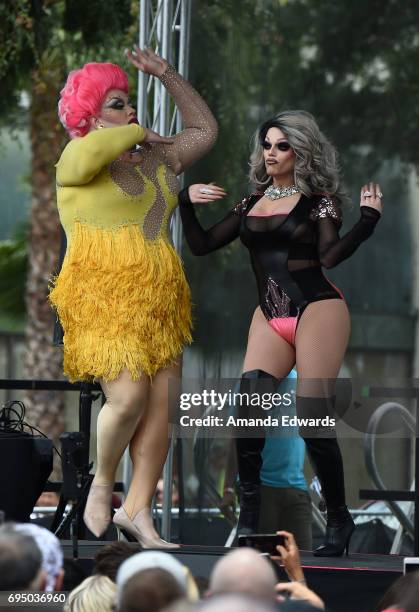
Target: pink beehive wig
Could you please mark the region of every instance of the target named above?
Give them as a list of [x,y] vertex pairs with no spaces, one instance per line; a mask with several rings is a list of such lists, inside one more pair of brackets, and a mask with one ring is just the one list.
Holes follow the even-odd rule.
[[126,73],[117,65],[110,63],[99,63],[93,62],[85,64],[82,68],[70,72],[65,85],[61,91],[58,106],[58,115],[62,124],[72,138],[85,136],[89,132],[90,126],[90,118],[98,115],[107,92],[112,89],[118,89],[128,93],[128,78]]

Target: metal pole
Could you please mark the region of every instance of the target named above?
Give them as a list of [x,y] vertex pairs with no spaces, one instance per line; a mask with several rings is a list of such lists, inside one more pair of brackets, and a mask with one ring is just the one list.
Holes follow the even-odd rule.
[[[146,126],[147,122],[147,91],[148,77],[139,70],[138,75],[137,115],[140,124]],[[150,11],[149,2],[144,0],[140,2],[139,31],[139,46],[141,49],[148,46],[149,32],[149,13]]]
[[415,448],[415,482],[414,523],[414,554],[416,557],[419,556],[419,392],[416,395],[416,425]]
[[[177,0],[175,4],[173,0],[140,0],[139,35],[139,48],[150,47],[173,64],[180,74],[186,77],[189,57],[189,33],[191,6],[190,0]],[[138,82],[138,110],[137,114],[141,125],[155,129],[162,135],[168,135],[172,125],[178,133],[182,128],[182,120],[175,107],[172,120],[170,118],[170,103],[168,94],[157,78],[150,79],[139,71]],[[174,440],[172,438],[163,472],[164,483],[163,502],[162,536],[166,539],[170,539]],[[177,211],[172,218],[171,230],[174,247],[179,253],[181,246],[181,227]],[[124,456],[123,473],[124,487],[128,486],[132,473],[129,453],[125,452]],[[152,108],[153,114],[151,120],[147,108]]]
[[[178,9],[180,4],[180,21],[179,25],[175,26],[179,33],[178,72],[187,79],[189,70],[189,51],[190,47],[189,42],[191,10],[191,0],[179,0]],[[173,243],[176,250],[180,253],[182,245],[182,227],[179,210],[177,208],[172,217],[171,231]],[[182,131],[182,119],[179,113],[176,113],[176,132]],[[183,175],[180,180],[183,187]]]

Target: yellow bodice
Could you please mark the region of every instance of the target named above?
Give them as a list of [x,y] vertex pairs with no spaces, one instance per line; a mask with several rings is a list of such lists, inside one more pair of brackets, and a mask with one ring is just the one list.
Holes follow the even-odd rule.
[[61,221],[66,233],[68,244],[71,244],[76,223],[105,230],[117,230],[123,226],[136,225],[146,239],[168,238],[170,217],[176,204],[179,185],[173,170],[165,163],[158,147],[146,143],[135,156],[139,159],[135,162],[117,160],[116,157],[143,139],[144,129],[136,124],[96,131],[70,142],[65,149],[57,165],[57,201]]

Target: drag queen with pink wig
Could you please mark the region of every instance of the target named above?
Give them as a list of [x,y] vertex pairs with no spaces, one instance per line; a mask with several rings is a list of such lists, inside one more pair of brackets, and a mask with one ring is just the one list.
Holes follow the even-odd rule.
[[152,498],[166,458],[169,444],[168,411],[168,380],[180,378],[182,349],[191,339],[190,293],[179,257],[171,244],[169,222],[177,201],[179,186],[176,176],[204,155],[214,144],[217,131],[216,121],[202,98],[166,61],[151,51],[136,49],[126,55],[136,68],[157,78],[172,96],[182,115],[186,129],[169,140],[138,124],[135,111],[129,100],[127,75],[119,66],[108,63],[90,63],[70,73],[59,103],[59,117],[71,138],[57,164],[57,199],[60,218],[67,236],[67,252],[60,272],[54,282],[50,297],[64,329],[64,370],[70,380],[99,381],[107,399],[97,420],[97,466],[83,520],[98,538],[110,524],[110,505],[116,470],[127,445],[133,464],[133,478],[123,506],[116,512],[113,521],[118,528],[125,529],[145,547],[167,547],[172,545],[161,540],[153,525],[150,509]]

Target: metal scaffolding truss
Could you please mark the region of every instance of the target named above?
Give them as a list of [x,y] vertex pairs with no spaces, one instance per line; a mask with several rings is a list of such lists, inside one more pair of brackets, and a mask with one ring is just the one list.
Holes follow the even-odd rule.
[[[151,48],[157,53],[169,61],[182,76],[188,78],[190,16],[192,0],[140,0],[139,31],[139,48]],[[146,75],[140,71],[138,85],[138,117],[140,124],[151,128],[162,135],[169,136],[182,130],[182,119],[166,90],[162,85],[159,79]],[[173,438],[164,470],[164,480],[162,530],[162,537],[170,539],[171,524],[171,506],[173,459]],[[171,232],[174,246],[178,252],[181,246],[182,233],[178,210],[171,218]],[[131,463],[128,451],[124,455],[123,478],[126,491],[132,474]]]
[[[182,76],[188,79],[190,17],[192,0],[140,0],[139,31],[139,48],[149,47],[170,62]],[[138,117],[141,124],[150,127],[162,135],[171,135],[178,132],[182,129],[182,119],[166,90],[158,79],[139,72],[138,91]],[[180,251],[182,235],[179,214],[173,214],[171,229],[173,242],[176,249]]]
[[[170,62],[180,74],[187,78],[187,74],[189,55],[189,32],[191,0],[140,0],[139,34],[139,48],[149,47]],[[143,124],[151,127],[162,134],[172,134],[182,128],[181,119],[175,107],[171,104],[167,92],[158,79],[139,72],[138,95],[139,119]]]

